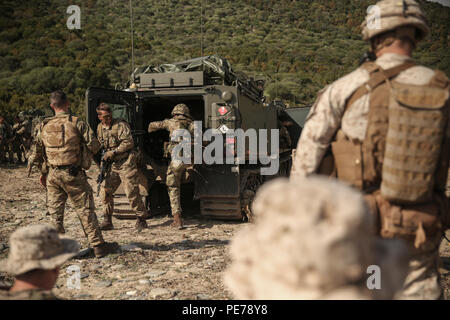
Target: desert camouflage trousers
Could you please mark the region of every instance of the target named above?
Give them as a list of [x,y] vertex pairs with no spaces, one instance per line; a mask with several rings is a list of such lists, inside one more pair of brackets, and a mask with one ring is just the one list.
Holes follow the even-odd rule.
[[116,161],[112,164],[110,172],[107,175],[101,187],[101,199],[104,207],[103,210],[103,215],[112,216],[114,209],[114,194],[122,182],[124,190],[129,201],[130,206],[135,213],[137,217],[142,217],[144,218],[148,215],[140,194],[139,185],[139,175],[136,156],[133,152],[130,156],[122,160]]
[[166,185],[168,189],[168,193],[169,195],[172,215],[179,214],[181,215],[182,210],[181,209],[181,196],[180,198],[181,181],[187,167],[187,165],[183,164],[182,161],[174,160],[170,162],[167,170]]
[[[412,249],[409,265],[409,270],[404,285],[403,290],[396,295],[395,299],[406,300],[436,300],[443,299],[444,294],[440,283],[439,264],[440,266],[439,247],[442,239],[442,235],[436,235],[436,239],[430,240],[430,248],[426,250]],[[410,244],[412,248],[414,246]]]
[[60,169],[50,168],[47,180],[47,205],[52,221],[56,228],[63,226],[65,205],[68,198],[70,199],[83,228],[85,234],[92,246],[98,246],[104,242],[98,223],[97,217],[95,213],[95,206],[92,189],[88,182],[84,171],[80,170],[76,176],[70,175],[67,169]]

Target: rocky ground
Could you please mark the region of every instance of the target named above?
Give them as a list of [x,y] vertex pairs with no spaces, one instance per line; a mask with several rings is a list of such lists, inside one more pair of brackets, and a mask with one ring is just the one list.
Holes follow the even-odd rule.
[[[92,253],[87,250],[82,251],[82,255],[64,264],[55,292],[59,297],[70,299],[231,299],[231,295],[224,286],[222,280],[223,272],[229,262],[228,245],[231,238],[244,224],[206,220],[197,213],[186,220],[187,228],[181,231],[170,228],[171,219],[165,215],[148,220],[149,228],[138,234],[134,229],[135,220],[122,220],[114,219],[115,230],[104,232],[105,241],[118,241],[123,252],[100,259],[94,258]],[[0,259],[6,258],[8,250],[7,244],[10,234],[19,227],[34,223],[48,222],[50,217],[46,216],[44,189],[38,184],[39,175],[35,172],[27,179],[26,168],[3,165],[0,169]],[[84,249],[88,247],[77,217],[69,202],[65,217],[65,225],[67,236],[78,240]],[[443,262],[441,270],[447,291],[447,296],[450,296],[450,246],[444,240],[440,249]],[[77,285],[75,281],[71,282],[72,270],[79,268],[81,274],[80,289],[71,289],[67,282]],[[88,174],[93,178],[89,181],[95,186],[95,168]],[[0,273],[0,280],[8,282],[11,278]],[[101,206],[96,196],[97,214]]]

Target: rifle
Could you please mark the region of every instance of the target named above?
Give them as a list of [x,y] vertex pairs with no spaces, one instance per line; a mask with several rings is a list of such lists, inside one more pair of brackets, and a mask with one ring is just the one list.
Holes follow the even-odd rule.
[[106,161],[103,159],[106,152],[106,150],[104,149],[102,149],[101,154],[100,169],[100,173],[97,178],[97,196],[99,196],[101,185],[104,180],[105,180],[106,176],[109,171],[111,167],[112,162],[110,161]]
[[359,67],[360,66],[366,62],[373,61],[375,61],[377,57],[376,56],[372,51],[368,51],[364,53],[360,59],[359,63]]

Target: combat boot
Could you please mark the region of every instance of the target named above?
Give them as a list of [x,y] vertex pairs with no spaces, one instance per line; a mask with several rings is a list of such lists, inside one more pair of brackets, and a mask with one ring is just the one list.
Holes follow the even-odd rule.
[[100,226],[100,229],[105,231],[106,230],[113,230],[114,228],[112,221],[112,217],[109,215],[104,214],[103,217],[103,221]]
[[148,226],[146,222],[146,219],[144,218],[138,217],[136,222],[135,229],[139,232],[143,230],[144,229],[148,228]]
[[112,254],[118,252],[120,247],[119,246],[117,242],[105,242],[100,245],[94,247],[94,253],[95,257],[100,258],[101,258],[109,254]]
[[173,216],[174,220],[170,226],[174,228],[183,229],[183,221],[180,213],[175,213]]

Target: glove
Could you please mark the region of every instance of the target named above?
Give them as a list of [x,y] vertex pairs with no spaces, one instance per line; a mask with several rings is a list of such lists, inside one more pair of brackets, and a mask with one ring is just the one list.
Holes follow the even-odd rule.
[[112,160],[112,159],[116,154],[116,152],[111,150],[112,151],[108,151],[104,154],[103,159],[104,161],[108,161]]

